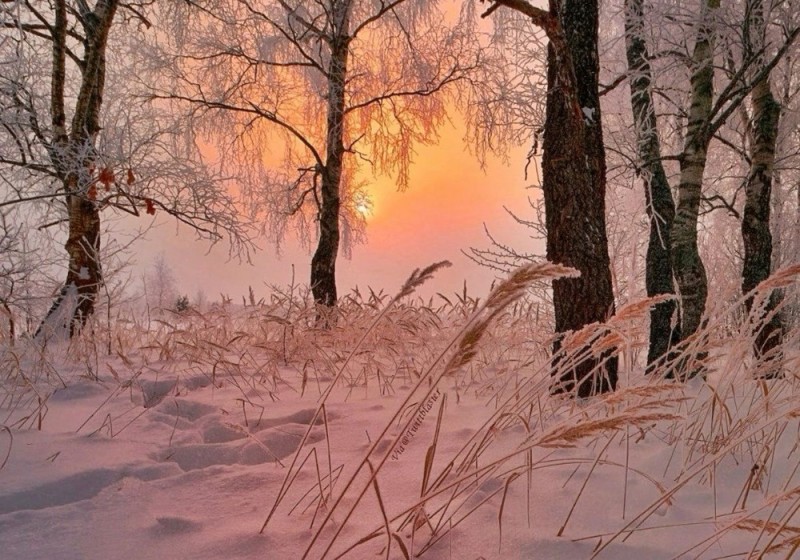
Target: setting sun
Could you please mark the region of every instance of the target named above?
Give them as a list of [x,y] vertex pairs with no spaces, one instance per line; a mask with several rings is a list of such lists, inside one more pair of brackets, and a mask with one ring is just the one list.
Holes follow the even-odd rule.
[[356,206],[356,211],[361,215],[366,217],[371,214],[371,210],[372,210],[370,202],[359,202]]
[[357,192],[355,198],[354,207],[359,216],[365,218],[373,215],[374,209],[373,196],[365,192]]

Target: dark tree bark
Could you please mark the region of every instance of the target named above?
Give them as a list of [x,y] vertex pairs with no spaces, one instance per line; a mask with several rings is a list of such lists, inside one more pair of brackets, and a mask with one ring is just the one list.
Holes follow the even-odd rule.
[[[751,93],[753,112],[750,125],[751,150],[751,165],[745,188],[745,203],[741,228],[744,245],[744,259],[742,275],[742,293],[747,294],[770,275],[772,254],[772,239],[770,227],[771,193],[778,131],[781,109],[773,95],[768,74],[757,81]],[[755,357],[776,358],[776,350],[780,348],[783,338],[783,327],[780,315],[774,311],[779,302],[779,294],[772,292],[763,313],[768,316],[765,323],[760,326],[754,346]],[[764,18],[764,8],[762,0],[751,0],[748,4],[752,14],[749,29],[753,36],[748,42],[751,49],[762,49],[764,42],[765,25]],[[746,298],[747,311],[752,311],[753,298]],[[763,54],[757,67],[757,71],[763,68]]]
[[[582,274],[578,277],[553,281],[556,333],[564,333],[580,329],[588,324],[605,321],[615,312],[605,219],[606,168],[598,90],[599,64],[598,50],[598,0],[550,0],[550,12],[562,25],[567,47],[563,52],[556,41],[551,40],[548,52],[548,87],[542,165],[547,234],[547,260],[576,268]],[[617,378],[617,357],[609,355],[598,358],[591,355],[582,358],[558,379],[564,390],[577,389],[577,395],[583,397],[615,389]],[[574,81],[570,84],[563,81],[571,74]],[[559,341],[555,349],[558,360]]]
[[533,6],[524,0],[495,0],[484,16],[503,6],[516,10],[530,17],[533,24],[542,28],[548,35],[548,87],[542,164],[547,236],[547,257],[550,261],[576,268],[581,277],[553,281],[553,296],[557,338],[554,347],[553,371],[556,376],[553,392],[575,392],[581,398],[616,389],[618,361],[613,349],[596,358],[590,350],[568,360],[562,354],[562,336],[590,324],[606,321],[615,311],[605,219],[606,168],[598,90],[599,67],[598,44],[599,0],[550,0],[549,12]]
[[[661,147],[658,135],[657,120],[652,98],[652,74],[649,62],[649,54],[643,31],[643,0],[625,0],[625,26],[626,48],[632,109],[637,141],[637,154],[641,164],[640,173],[643,179],[647,213],[650,225],[650,229],[646,260],[646,290],[648,297],[675,294],[673,279],[670,241],[675,213],[675,206],[661,158]],[[666,355],[669,348],[680,341],[680,322],[674,318],[677,312],[677,301],[673,299],[654,305],[650,313],[650,327],[648,357],[648,372]]]
[[334,31],[330,45],[331,49],[330,66],[328,70],[328,111],[326,125],[326,161],[321,173],[321,204],[319,218],[319,238],[318,245],[312,260],[310,285],[316,304],[330,310],[336,305],[337,297],[335,270],[339,247],[340,235],[339,227],[340,197],[344,156],[345,98],[350,37],[348,33],[351,0],[336,0],[332,20]]

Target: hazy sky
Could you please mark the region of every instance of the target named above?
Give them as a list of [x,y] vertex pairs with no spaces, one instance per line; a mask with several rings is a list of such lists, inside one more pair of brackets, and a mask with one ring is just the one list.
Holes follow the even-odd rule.
[[[512,153],[509,166],[494,160],[483,170],[462,140],[464,131],[448,125],[442,132],[439,146],[418,147],[407,192],[398,192],[391,179],[383,178],[368,186],[373,202],[373,213],[368,217],[367,244],[354,247],[351,261],[341,257],[337,262],[337,277],[340,296],[356,286],[394,292],[413,269],[444,259],[452,261],[454,267],[439,273],[424,294],[460,292],[465,278],[471,294],[483,296],[496,274],[468,260],[460,251],[472,247],[487,247],[489,242],[484,233],[484,222],[499,240],[522,250],[531,250],[533,246],[526,228],[519,225],[503,210],[504,206],[526,217],[534,215],[527,202],[528,196],[536,196],[538,192],[525,186],[536,181],[535,173],[524,179],[525,149]],[[252,285],[257,296],[267,295],[270,284],[289,285],[293,264],[297,283],[308,284],[312,249],[303,249],[289,238],[279,258],[273,246],[266,239],[259,240],[262,250],[254,255],[252,266],[227,260],[227,249],[220,245],[208,253],[208,244],[195,240],[192,233],[183,230],[177,234],[173,223],[164,218],[162,227],[150,233],[147,240],[136,249],[139,270],[149,268],[158,254],[162,253],[175,274],[179,291],[193,297],[202,289],[211,301],[218,300],[221,291],[239,301]]]

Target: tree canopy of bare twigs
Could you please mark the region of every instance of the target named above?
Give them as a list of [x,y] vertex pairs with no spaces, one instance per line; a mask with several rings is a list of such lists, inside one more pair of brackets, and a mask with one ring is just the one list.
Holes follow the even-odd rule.
[[356,208],[365,201],[362,170],[393,175],[401,189],[407,187],[415,145],[436,141],[438,127],[446,117],[446,95],[477,66],[477,55],[463,22],[456,16],[447,21],[437,2],[426,0],[329,0],[317,2],[274,0],[256,4],[247,0],[215,0],[172,8],[168,18],[173,27],[159,45],[168,54],[169,66],[157,69],[161,76],[153,95],[182,107],[228,160],[230,166],[246,170],[242,191],[255,213],[261,214],[266,229],[278,243],[292,222],[304,240],[317,239],[310,282],[317,304],[331,308],[337,299],[335,274],[337,255],[363,232],[364,216]]
[[222,182],[222,176],[201,164],[190,131],[160,108],[137,99],[136,61],[143,34],[155,33],[147,16],[148,4],[123,4],[115,0],[99,0],[93,5],[80,1],[58,0],[52,3],[16,1],[1,3],[0,71],[0,165],[3,177],[1,207],[35,205],[43,217],[38,226],[60,230],[68,256],[67,276],[48,317],[58,313],[67,321],[70,334],[76,333],[93,312],[96,298],[104,279],[100,248],[101,214],[119,212],[148,217],[163,212],[194,228],[200,236],[214,241],[227,237],[235,254],[250,254],[249,234]]

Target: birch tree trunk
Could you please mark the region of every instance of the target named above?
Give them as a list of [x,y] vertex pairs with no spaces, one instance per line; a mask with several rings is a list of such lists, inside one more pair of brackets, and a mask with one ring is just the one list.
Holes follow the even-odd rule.
[[59,295],[44,320],[39,330],[48,327],[51,320],[57,317],[68,322],[70,337],[78,333],[94,311],[97,295],[103,279],[99,255],[100,243],[100,215],[92,195],[95,153],[94,142],[100,130],[100,114],[105,83],[106,47],[111,26],[120,0],[99,0],[92,10],[84,3],[79,4],[81,22],[84,34],[84,53],[81,66],[81,83],[69,132],[66,128],[65,104],[67,8],[65,0],[56,0],[53,33],[53,59],[51,85],[51,118],[53,137],[50,154],[66,194],[68,237],[65,246],[68,257],[67,276]]
[[337,293],[335,271],[340,239],[339,223],[340,203],[340,189],[342,180],[343,162],[345,151],[344,140],[347,69],[350,39],[348,32],[351,0],[334,0],[333,5],[332,24],[334,28],[330,44],[331,54],[327,77],[328,81],[328,108],[326,124],[326,161],[321,173],[321,203],[319,215],[319,239],[317,248],[312,259],[310,282],[315,303],[322,308],[323,313],[336,305]]
[[[552,282],[556,333],[572,332],[592,323],[605,321],[615,312],[605,220],[606,169],[598,91],[599,62],[597,48],[598,0],[550,0],[550,13],[560,24],[548,33],[551,40],[548,49],[548,88],[542,165],[547,234],[547,256],[550,261],[577,268],[581,274],[579,278],[561,279]],[[590,353],[561,373],[557,390],[576,391],[582,397],[613,390],[617,381],[617,358],[609,353],[598,358]],[[561,342],[555,344],[554,371],[564,370],[564,365],[558,363]]]
[[713,55],[715,38],[714,21],[715,13],[719,6],[719,0],[704,0],[702,19],[698,26],[692,57],[691,95],[687,129],[684,141],[684,147],[680,163],[680,182],[678,188],[678,198],[671,239],[673,267],[681,299],[681,335],[685,338],[696,332],[700,326],[704,313],[708,290],[706,272],[698,250],[698,219],[704,171],[706,166],[707,152],[711,137],[710,130],[710,120],[714,91],[713,82],[714,78]]
[[[768,74],[756,82],[751,94],[753,113],[751,123],[751,165],[745,188],[745,203],[741,228],[744,245],[744,259],[742,275],[742,291],[745,295],[769,276],[771,270],[772,252],[772,239],[770,228],[771,197],[778,128],[781,109],[771,90]],[[761,326],[756,338],[754,349],[756,357],[776,358],[775,352],[781,345],[783,337],[783,328],[780,315],[774,311],[779,301],[779,294],[773,292],[764,311],[766,322]],[[763,0],[750,1],[753,8],[750,29],[755,36],[750,42],[755,49],[763,49],[765,29]],[[753,298],[746,298],[747,311],[752,311]],[[754,70],[759,71],[763,68],[763,54]]]
[[[625,0],[625,31],[627,60],[630,77],[631,102],[637,143],[637,153],[641,167],[650,232],[646,257],[646,290],[648,297],[663,295],[674,295],[674,290],[670,241],[675,213],[675,208],[667,177],[662,163],[656,116],[652,98],[652,76],[647,45],[644,38],[643,0]],[[656,304],[651,310],[648,358],[648,372],[670,348],[680,340],[680,324],[674,317],[678,311],[675,299]]]

